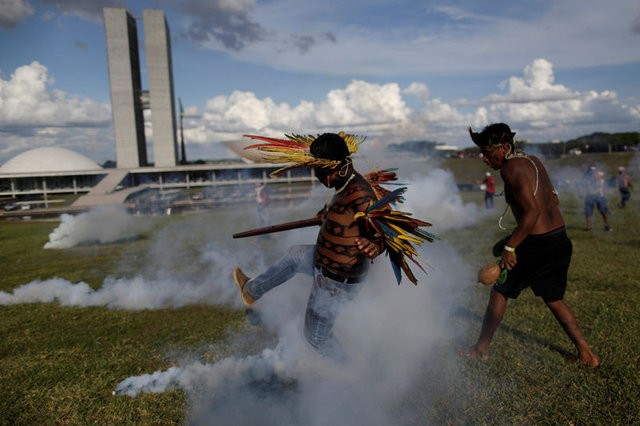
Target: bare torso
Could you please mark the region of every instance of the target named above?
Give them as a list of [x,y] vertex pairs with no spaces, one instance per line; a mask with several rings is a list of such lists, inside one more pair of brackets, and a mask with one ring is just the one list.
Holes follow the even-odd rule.
[[528,157],[516,157],[506,161],[500,171],[505,184],[505,195],[507,203],[509,204],[518,224],[519,231],[523,232],[522,239],[529,234],[542,234],[558,228],[564,226],[564,222],[558,206],[559,200],[545,168],[537,157],[530,156]]

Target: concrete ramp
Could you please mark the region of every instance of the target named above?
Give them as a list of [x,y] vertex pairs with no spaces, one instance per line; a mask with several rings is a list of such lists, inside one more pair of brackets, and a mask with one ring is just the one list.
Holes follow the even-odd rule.
[[[128,170],[118,169],[107,169],[107,174],[96,186],[92,188],[90,192],[78,198],[72,205],[75,207],[87,207],[97,205],[122,204],[133,189],[131,190],[116,190],[116,188],[128,174]],[[134,189],[139,191],[139,188]]]

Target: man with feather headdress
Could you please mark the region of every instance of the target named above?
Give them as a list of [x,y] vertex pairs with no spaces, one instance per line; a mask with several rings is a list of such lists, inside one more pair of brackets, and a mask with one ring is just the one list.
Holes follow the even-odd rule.
[[[391,193],[380,187],[379,183],[395,179],[395,174],[382,172],[363,176],[354,169],[351,156],[365,139],[350,135],[326,133],[317,137],[293,135],[286,140],[255,136],[248,136],[263,142],[248,148],[258,148],[272,155],[267,161],[294,164],[273,173],[277,174],[294,167],[308,167],[313,169],[318,180],[326,187],[336,189],[333,198],[317,215],[320,230],[315,245],[293,245],[281,259],[262,273],[253,278],[247,277],[239,267],[234,268],[233,275],[245,306],[251,306],[268,291],[285,282],[298,273],[304,273],[313,277],[313,283],[305,314],[304,335],[307,340],[319,353],[340,360],[346,357],[332,330],[339,309],[356,296],[362,286],[371,260],[388,249],[399,282],[401,269],[415,283],[415,279],[404,259],[403,253],[414,262],[418,256],[410,242],[431,241],[431,235],[417,230],[418,226],[428,226],[428,223],[408,218],[402,212],[393,212],[388,204],[399,199],[405,188]],[[383,219],[386,213],[396,213],[393,217]]]

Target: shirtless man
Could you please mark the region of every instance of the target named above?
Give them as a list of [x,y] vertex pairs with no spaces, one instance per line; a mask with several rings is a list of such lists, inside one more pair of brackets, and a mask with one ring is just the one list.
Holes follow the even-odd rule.
[[480,134],[469,129],[472,140],[482,151],[484,162],[495,170],[499,170],[504,183],[506,200],[515,216],[517,225],[503,247],[500,266],[509,271],[505,282],[495,284],[492,290],[477,343],[463,354],[480,359],[488,359],[490,342],[505,313],[508,299],[517,298],[521,291],[530,286],[535,294],[544,301],[577,349],[579,362],[590,367],[597,367],[600,361],[591,350],[577,322],[574,314],[563,298],[567,282],[567,277],[572,251],[572,244],[566,233],[565,225],[558,206],[559,200],[544,166],[538,158],[515,151],[513,133],[507,124],[499,123],[487,126]]
[[245,275],[238,267],[234,268],[234,279],[239,289],[245,306],[251,306],[266,292],[287,281],[297,273],[304,273],[313,277],[313,283],[305,314],[304,335],[308,342],[320,353],[340,360],[344,358],[344,353],[332,331],[336,316],[341,306],[355,297],[364,280],[370,261],[384,250],[383,239],[368,232],[363,219],[355,220],[353,214],[366,210],[370,202],[376,200],[374,192],[366,179],[354,170],[347,145],[339,134],[325,133],[314,140],[310,147],[310,154],[317,158],[340,161],[335,168],[319,167],[314,169],[317,178],[325,187],[337,189],[332,199],[317,215],[321,225],[316,244],[292,246],[282,258],[264,272],[252,279]]

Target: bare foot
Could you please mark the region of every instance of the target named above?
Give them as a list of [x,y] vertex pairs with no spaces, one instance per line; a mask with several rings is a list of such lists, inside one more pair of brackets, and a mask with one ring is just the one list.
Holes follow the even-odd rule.
[[489,358],[489,354],[487,350],[482,350],[478,349],[477,345],[474,345],[467,349],[463,348],[458,348],[458,353],[459,355],[467,358],[472,359],[483,361],[487,361]]
[[595,355],[591,354],[585,356],[566,358],[566,362],[570,364],[580,364],[587,367],[592,368],[598,368],[600,364],[599,359]]
[[595,368],[599,367],[600,363],[599,359],[592,353],[585,355],[581,355],[579,359],[581,364],[587,367],[594,368]]

